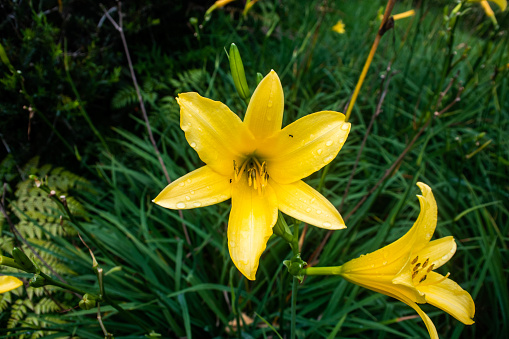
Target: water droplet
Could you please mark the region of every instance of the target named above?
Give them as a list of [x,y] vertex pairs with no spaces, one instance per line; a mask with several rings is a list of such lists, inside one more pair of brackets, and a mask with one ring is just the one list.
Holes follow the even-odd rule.
[[384,260],[383,265],[386,265],[387,263],[387,261],[385,261]]
[[179,185],[180,186],[182,187],[185,186],[185,182],[180,182]]
[[343,124],[341,128],[342,130],[347,131],[349,128],[349,124],[345,124],[347,123]]
[[191,179],[187,179],[186,182],[189,184],[192,182]]
[[317,215],[318,214],[321,214],[323,212],[320,210],[316,210]]
[[339,141],[340,144],[344,142],[346,140],[344,138],[340,138]]
[[322,152],[322,149],[317,149],[317,151],[316,151],[319,156]]
[[328,163],[332,161],[334,157],[333,155],[330,156],[324,159],[324,163]]
[[331,227],[331,223],[327,222],[324,222],[323,225],[325,227]]
[[200,207],[201,205],[201,203],[199,202],[194,202],[194,206],[196,207]]
[[310,201],[311,205],[312,204],[317,200],[314,198],[312,198]]
[[181,202],[177,203],[176,207],[180,209],[182,209],[186,207],[185,203]]
[[186,200],[189,201],[192,199],[188,196],[185,196]]
[[195,194],[195,191],[194,190],[190,190],[190,194],[193,194],[191,195]]
[[195,148],[197,146],[195,142],[193,142],[189,145],[193,148]]
[[206,189],[209,190],[211,189],[210,186],[207,186]]
[[326,146],[330,146],[334,143],[332,142],[334,141],[330,140],[326,142]]
[[311,208],[307,208],[306,211],[306,212],[310,213],[308,212],[311,212]]
[[269,108],[273,106],[273,101],[271,100],[268,101],[268,106]]

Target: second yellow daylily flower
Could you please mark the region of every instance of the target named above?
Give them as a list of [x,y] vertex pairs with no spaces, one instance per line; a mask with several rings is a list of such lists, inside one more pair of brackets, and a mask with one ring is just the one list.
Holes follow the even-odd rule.
[[424,321],[432,339],[439,338],[436,329],[430,318],[421,309],[416,303],[429,303],[447,312],[463,323],[469,325],[474,323],[475,305],[469,293],[465,291],[456,283],[448,278],[449,274],[443,276],[433,271],[449,261],[456,251],[456,244],[452,236],[430,241],[436,227],[437,219],[437,206],[430,187],[422,183],[417,183],[423,194],[419,197],[421,211],[417,220],[411,229],[402,237],[396,241],[374,252],[352,260],[337,268],[335,274],[340,275],[350,282],[397,299],[405,303],[415,309]]
[[13,290],[23,285],[22,281],[15,277],[9,276],[7,276],[3,275],[5,276],[0,276],[0,294],[3,293]]
[[196,150],[200,158],[206,165],[178,179],[169,185],[154,199],[155,203],[170,209],[187,209],[215,204],[231,198],[232,203],[227,232],[229,253],[236,267],[249,279],[254,280],[260,257],[272,232],[278,216],[278,210],[297,219],[322,228],[334,230],[345,228],[344,221],[334,206],[318,192],[301,180],[325,166],[335,158],[347,138],[350,128],[343,114],[331,111],[324,111],[308,115],[281,129],[284,109],[284,94],[279,78],[273,70],[259,83],[251,98],[243,121],[224,104],[202,97],[196,93],[180,93],[177,100],[181,108],[181,127],[191,147]]
[[344,34],[346,32],[345,29],[345,25],[342,20],[338,20],[338,21],[332,28],[332,30],[340,34]]

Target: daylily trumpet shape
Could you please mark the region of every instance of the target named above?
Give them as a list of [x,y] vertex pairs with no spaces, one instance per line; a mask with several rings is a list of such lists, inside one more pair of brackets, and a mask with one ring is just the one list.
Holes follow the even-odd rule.
[[3,293],[13,290],[23,285],[22,281],[15,277],[9,276],[0,276],[0,294]]
[[331,162],[344,144],[350,129],[350,124],[346,122],[343,114],[331,111],[324,111],[308,115],[282,129],[284,94],[279,78],[272,70],[259,84],[252,96],[243,121],[224,104],[202,97],[196,93],[182,93],[177,99],[181,109],[181,119],[180,124],[191,147],[196,150],[200,158],[206,165],[178,179],[169,185],[154,199],[155,203],[170,209],[187,209],[215,204],[231,198],[232,203],[227,232],[229,253],[236,267],[249,279],[254,280],[260,257],[272,232],[278,216],[278,210],[297,219],[322,228],[334,230],[345,228],[344,221],[334,206],[324,197],[301,180]]
[[475,313],[475,305],[469,293],[464,290],[456,283],[448,278],[449,274],[443,276],[433,271],[448,261],[456,251],[456,244],[452,236],[430,241],[436,227],[437,219],[437,206],[430,187],[423,183],[417,183],[423,194],[419,197],[421,211],[417,220],[411,229],[402,237],[396,241],[374,252],[352,260],[339,267],[335,273],[340,275],[350,282],[397,299],[407,304],[416,310],[425,323],[431,338],[439,338],[436,329],[430,318],[421,309],[416,303],[429,303],[447,312],[463,323],[469,325],[475,323],[472,319]]

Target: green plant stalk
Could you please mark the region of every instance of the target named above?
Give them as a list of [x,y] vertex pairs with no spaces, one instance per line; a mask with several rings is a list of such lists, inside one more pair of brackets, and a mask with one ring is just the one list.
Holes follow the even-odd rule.
[[79,222],[73,215],[67,205],[62,202],[59,198],[52,194],[48,186],[43,184],[39,188],[48,193],[50,198],[58,204],[65,212],[65,213],[73,225],[77,228],[79,232],[83,233],[94,245],[96,247],[115,264],[120,265],[115,258],[111,256],[111,255],[102,244],[98,243],[95,239]]
[[339,267],[309,267],[301,270],[299,274],[306,275],[340,275],[341,270],[341,266],[337,266]]
[[293,276],[292,288],[291,309],[291,339],[295,339],[296,337],[296,309],[297,299],[298,285],[299,283],[297,278]]
[[98,295],[90,293],[86,291],[76,287],[61,282],[52,278],[46,274],[40,271],[39,275],[43,277],[45,279],[46,285],[51,285],[59,287],[63,289],[69,290],[79,294],[83,295],[87,294],[91,296],[95,299],[99,301],[101,299]]
[[[79,109],[81,114],[85,119],[93,132],[97,137],[106,151],[109,153],[111,153],[103,137],[95,127],[90,118],[88,114],[83,107],[83,105],[79,93],[76,88],[70,74],[67,59],[67,55],[65,54],[63,58],[65,71],[66,73],[67,79],[77,100],[79,104]],[[65,53],[67,52],[67,41],[64,37],[64,47]]]
[[[294,276],[293,278],[292,287],[291,310],[291,339],[296,339],[296,310],[297,300],[298,286],[299,282],[298,278]],[[293,239],[291,247],[294,255],[299,254],[299,248],[298,244],[299,238],[299,224],[295,223],[294,226]]]

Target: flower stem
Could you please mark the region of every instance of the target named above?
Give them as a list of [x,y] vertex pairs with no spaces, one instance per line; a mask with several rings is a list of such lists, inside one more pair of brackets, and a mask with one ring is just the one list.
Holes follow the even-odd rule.
[[46,274],[42,272],[38,274],[44,278],[47,285],[51,285],[59,287],[63,289],[69,290],[77,293],[81,295],[84,295],[88,293],[88,295],[93,296],[97,301],[98,296],[94,295],[96,294],[89,293],[86,291],[56,280],[52,278]]
[[292,289],[291,308],[291,339],[295,339],[296,337],[296,310],[297,298],[298,286],[299,282],[297,278],[293,277]]
[[337,266],[339,267],[309,267],[301,270],[300,273],[302,275],[340,275],[341,270],[341,266]]

